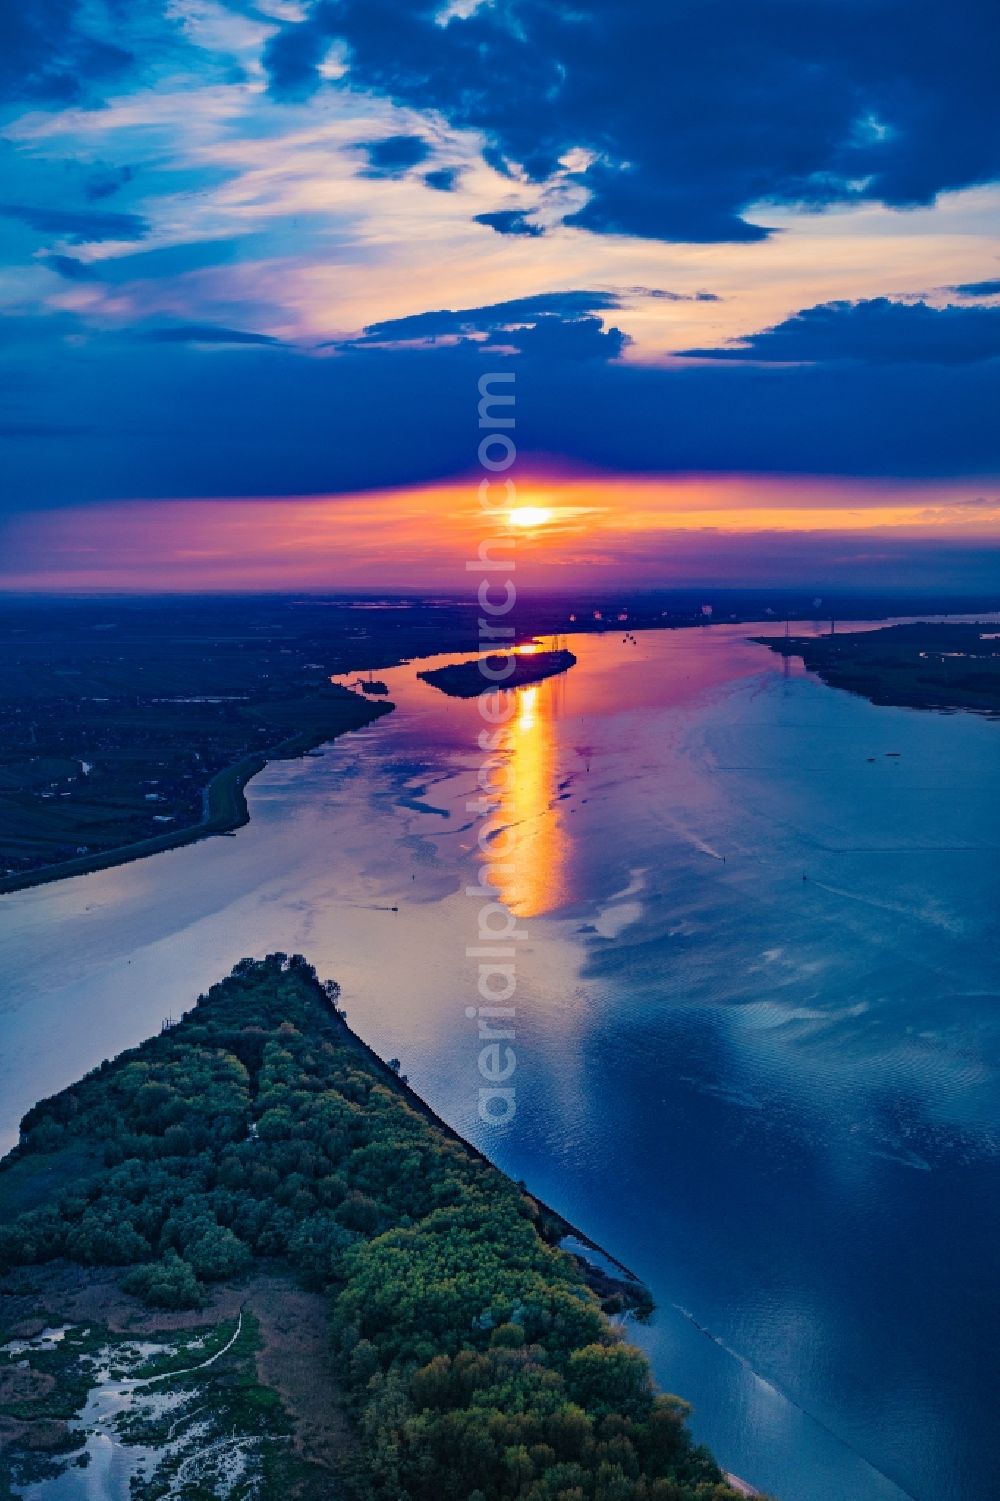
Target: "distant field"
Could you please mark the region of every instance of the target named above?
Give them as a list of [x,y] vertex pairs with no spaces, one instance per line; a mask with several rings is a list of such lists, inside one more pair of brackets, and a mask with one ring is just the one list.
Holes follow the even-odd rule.
[[[244,786],[269,758],[297,755],[392,710],[385,697],[333,684],[330,677],[393,665],[412,657],[476,647],[479,614],[475,602],[218,597],[0,602],[0,892],[91,869],[237,827],[247,819]],[[563,628],[571,612],[564,601],[534,605],[530,627]]]
[[[280,696],[263,697],[231,711],[206,705],[202,714],[175,713],[169,703],[139,702],[124,712],[78,714],[68,720],[62,700],[36,702],[30,715],[22,716],[33,739],[13,747],[8,740],[0,764],[0,890],[53,867],[90,868],[110,852],[128,846],[166,847],[192,834],[232,829],[246,820],[245,784],[272,756],[293,755],[370,721],[391,708],[325,682],[295,685]],[[26,753],[32,744],[47,742],[41,770]],[[76,757],[67,754],[71,746],[80,748]]]
[[800,655],[806,667],[830,685],[852,691],[878,704],[945,710],[972,710],[990,714],[1000,714],[1000,642],[996,626],[954,623],[938,624],[919,623],[894,626],[867,632],[844,631],[820,637],[759,638],[782,655]]
[[328,681],[360,643],[340,626],[334,647],[302,631],[286,603],[283,617],[265,608],[189,606],[175,617],[165,605],[144,609],[89,604],[50,616],[0,612],[2,735],[0,750],[0,891],[107,864],[123,850],[137,855],[238,826],[246,820],[245,783],[272,757],[296,754],[370,721],[391,708]]

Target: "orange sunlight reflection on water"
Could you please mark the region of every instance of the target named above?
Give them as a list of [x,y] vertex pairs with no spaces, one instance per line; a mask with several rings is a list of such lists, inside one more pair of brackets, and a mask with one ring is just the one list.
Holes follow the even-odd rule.
[[569,841],[562,814],[556,802],[559,746],[556,721],[562,680],[555,678],[515,690],[516,710],[506,729],[502,748],[506,759],[505,773],[494,782],[500,794],[499,820],[505,827],[504,844],[509,856],[498,863],[497,878],[501,900],[520,918],[542,914],[559,906],[565,894],[565,875],[569,854]]

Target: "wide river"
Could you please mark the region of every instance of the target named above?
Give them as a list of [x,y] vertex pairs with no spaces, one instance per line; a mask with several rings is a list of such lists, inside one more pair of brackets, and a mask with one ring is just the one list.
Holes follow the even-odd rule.
[[26,1107],[176,1016],[243,954],[300,950],[342,983],[350,1021],[455,1127],[645,1278],[659,1304],[654,1326],[639,1333],[663,1385],[695,1403],[695,1428],[727,1467],[786,1501],[968,1501],[998,1493],[1000,1428],[996,1421],[998,1189],[998,914],[1000,910],[1000,722],[881,707],[827,687],[745,638],[753,627],[571,638],[579,663],[569,674],[521,691],[503,738],[508,777],[502,813],[515,853],[500,895],[519,920],[513,1121],[501,1128],[480,1121],[476,993],[477,849],[478,704],[445,698],[406,665],[385,674],[397,712],[314,756],[270,765],[248,788],[252,822],[241,831],[116,869],[0,898],[0,1148],[10,1144]]

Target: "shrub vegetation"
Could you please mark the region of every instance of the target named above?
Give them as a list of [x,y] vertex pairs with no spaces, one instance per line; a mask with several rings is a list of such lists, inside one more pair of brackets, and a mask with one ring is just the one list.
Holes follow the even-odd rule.
[[552,1244],[553,1229],[529,1195],[446,1131],[345,1027],[333,983],[321,984],[304,958],[279,955],[241,962],[181,1022],[28,1112],[20,1146],[0,1171],[0,1204],[5,1171],[99,1142],[104,1164],[49,1202],[0,1224],[0,1267],[11,1268],[65,1257],[84,1264],[122,1266],[124,1287],[155,1305],[173,1309],[200,1305],[212,1281],[242,1277],[260,1258],[280,1258],[330,1298],[331,1333],[366,1457],[365,1497],[388,1501],[724,1501],[735,1496],[708,1452],[692,1443],[681,1400],[654,1392],[646,1357],[622,1341],[573,1259]]

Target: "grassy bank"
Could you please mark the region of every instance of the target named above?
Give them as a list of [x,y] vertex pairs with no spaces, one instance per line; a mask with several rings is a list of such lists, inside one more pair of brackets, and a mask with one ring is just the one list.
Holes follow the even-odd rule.
[[324,705],[324,713],[317,715],[312,702],[303,706],[303,728],[265,750],[244,755],[215,774],[202,791],[202,818],[171,830],[14,874],[0,877],[0,894],[10,892],[112,867],[216,835],[230,833],[250,822],[245,787],[272,760],[294,758],[391,712],[394,706],[386,700],[375,702],[347,692]]

